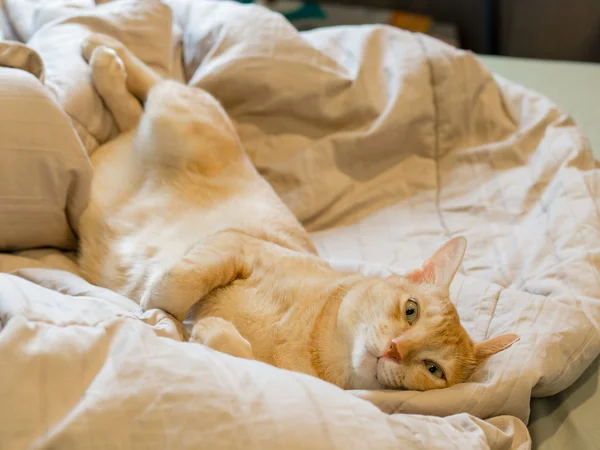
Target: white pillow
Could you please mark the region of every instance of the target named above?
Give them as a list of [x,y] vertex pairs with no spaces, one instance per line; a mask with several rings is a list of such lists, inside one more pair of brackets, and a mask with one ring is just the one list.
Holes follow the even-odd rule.
[[[0,169],[0,251],[9,251],[37,247],[75,248],[75,236],[79,217],[87,205],[91,179],[91,165],[70,121],[38,79],[28,71],[15,68],[0,67]],[[25,68],[32,67],[42,73],[42,68],[32,56]],[[8,64],[1,57],[0,64]],[[15,58],[11,61],[16,64],[19,58]]]

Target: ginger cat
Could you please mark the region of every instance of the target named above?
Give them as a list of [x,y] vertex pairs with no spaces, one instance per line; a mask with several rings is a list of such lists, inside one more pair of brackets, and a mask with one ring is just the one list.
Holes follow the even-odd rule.
[[508,334],[473,344],[449,299],[449,286],[461,263],[467,241],[461,237],[450,240],[420,268],[405,276],[378,278],[335,271],[318,256],[306,232],[249,161],[225,111],[211,95],[202,90],[161,79],[115,39],[100,35],[91,35],[83,44],[82,52],[90,64],[93,83],[124,134],[95,151],[92,160],[95,170],[92,199],[81,221],[80,265],[89,281],[134,299],[144,308],[160,308],[191,325],[190,340],[239,357],[252,358],[283,368],[314,375],[345,389],[395,388],[424,390],[447,387],[465,381],[485,359],[517,342],[519,336]]

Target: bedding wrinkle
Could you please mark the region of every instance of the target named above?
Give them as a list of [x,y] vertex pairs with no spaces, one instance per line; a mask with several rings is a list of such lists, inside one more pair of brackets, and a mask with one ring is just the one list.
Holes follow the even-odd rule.
[[[28,368],[29,372],[38,375],[40,393],[35,397],[40,401],[51,398],[46,407],[37,406],[35,410],[40,412],[37,426],[43,425],[44,430],[39,439],[39,443],[50,441],[53,437],[69,421],[69,417],[80,412],[81,405],[85,400],[86,392],[94,382],[94,376],[100,366],[95,363],[91,369],[89,362],[86,362],[86,355],[79,344],[70,343],[65,346],[66,341],[77,325],[71,325],[60,332],[61,336],[52,331],[57,325],[42,322],[28,320],[33,326],[30,330],[38,330],[35,334],[34,341],[29,344],[34,347],[45,348],[58,344],[75,351],[68,355],[65,355],[59,360],[52,355],[34,352],[28,355],[28,359],[35,364],[39,365],[38,369]],[[66,386],[61,386],[58,392],[53,392],[55,381],[52,368],[57,368],[61,365],[63,369],[69,368],[68,382],[77,382],[65,389]],[[55,401],[58,395],[61,399],[60,405]],[[99,349],[98,344],[93,344],[94,349]],[[25,356],[25,353],[21,353],[21,357]]]
[[[577,231],[576,235],[579,239],[579,246],[586,251],[587,260],[589,263],[588,267],[594,272],[598,287],[600,284],[600,273],[597,265],[593,264],[592,256],[587,248],[586,241],[582,236],[582,232],[580,224],[585,223],[584,217],[580,218],[576,216],[576,212],[573,206],[573,202],[567,202],[570,214],[576,227]],[[580,180],[583,176],[571,170],[567,170],[571,161],[562,169],[563,179],[565,171],[570,175],[571,175],[565,182],[569,184],[574,184],[573,178]],[[600,218],[597,208],[594,201],[594,214],[596,218]],[[569,196],[577,198],[577,194]],[[594,195],[590,197],[594,200]],[[585,169],[590,170],[589,166]],[[598,328],[598,324],[594,325]],[[586,197],[579,197],[584,199]],[[567,189],[565,185],[565,191]]]
[[[543,212],[546,214],[547,219],[546,223],[548,228],[546,235],[551,246],[558,265],[561,269],[561,279],[565,284],[570,297],[575,299],[576,303],[577,309],[581,310],[581,303],[577,300],[577,296],[574,295],[574,290],[566,272],[564,264],[559,254],[559,252],[554,239],[551,238],[550,233],[550,215],[549,208],[546,200],[542,194],[538,192],[539,203]],[[580,223],[574,216],[573,211],[571,208],[572,203],[567,201],[567,207],[574,222],[573,226],[577,236],[580,236]],[[562,188],[560,192],[566,197],[565,185],[561,181],[561,174],[564,173],[564,169],[557,168],[558,175],[555,182]],[[600,287],[600,280],[597,267],[591,266],[591,268],[596,276],[596,284],[599,289]],[[596,329],[599,327],[596,321],[588,316]],[[581,242],[580,247],[585,249],[585,243]],[[589,254],[586,249],[586,255],[589,260]]]
[[[582,370],[578,367],[573,369],[571,366],[575,365],[579,358],[580,358],[589,351],[589,348],[593,346],[595,341],[598,339],[598,334],[597,330],[591,329],[588,334],[579,348],[576,352],[572,353],[567,362],[566,366],[554,384],[560,386],[569,373],[569,369],[574,370]],[[545,389],[551,392],[556,392],[559,388],[551,385]]]
[[[223,388],[229,391],[229,395],[236,394],[239,396],[243,395],[244,388],[243,390],[239,373],[233,373],[225,368],[217,358],[211,357],[213,365],[214,364],[221,369],[220,374],[215,371],[215,375],[220,377],[223,381]],[[239,423],[243,426],[245,438],[239,436],[240,433],[236,433],[235,441],[236,440],[238,446],[243,446],[245,442],[252,442],[254,446],[258,447],[258,443],[251,430],[251,426],[244,420]],[[247,403],[242,406],[242,410],[240,413],[249,417],[256,417],[252,410],[252,403]],[[255,382],[252,378],[246,377],[246,378],[250,383],[254,384]],[[225,383],[225,379],[229,379],[229,383]],[[210,353],[214,356],[214,351]],[[249,387],[247,384],[245,387]],[[240,428],[238,424],[238,429]]]
[[441,227],[446,238],[451,239],[452,235],[444,219],[441,207],[441,194],[442,186],[440,168],[440,140],[439,105],[437,98],[435,70],[430,58],[427,54],[427,48],[422,42],[422,36],[418,36],[419,43],[427,59],[427,63],[430,79],[430,83],[432,87],[431,91],[433,106],[434,139],[433,150],[436,179],[436,192],[435,205],[440,227]]

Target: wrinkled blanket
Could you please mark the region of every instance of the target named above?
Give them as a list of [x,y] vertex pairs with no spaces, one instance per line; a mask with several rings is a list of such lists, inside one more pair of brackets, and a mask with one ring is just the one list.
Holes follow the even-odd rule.
[[[386,27],[344,27],[299,33],[280,16],[257,6],[206,0],[116,1],[101,5],[85,0],[24,2],[5,0],[6,15],[14,32],[40,60],[22,69],[36,70],[49,95],[71,120],[70,130],[82,144],[75,151],[90,153],[117,134],[114,122],[92,87],[88,70],[78,51],[82,38],[96,30],[121,38],[138,56],[164,74],[210,91],[224,104],[255,164],[312,234],[321,254],[336,266],[383,274],[413,267],[450,236],[466,235],[469,245],[461,271],[452,286],[452,298],[469,333],[478,340],[506,332],[521,334],[521,342],[490,359],[467,383],[443,390],[424,392],[344,392],[320,380],[216,353],[203,347],[182,342],[180,324],[162,311],[142,311],[130,300],[82,281],[70,256],[51,250],[0,255],[0,271],[18,271],[0,276],[0,440],[3,448],[47,447],[52,448],[417,448],[438,449],[530,448],[526,426],[530,396],[548,396],[567,388],[600,352],[598,321],[600,317],[600,221],[597,213],[600,175],[584,137],[568,116],[544,98],[489,73],[474,56],[427,37]],[[0,66],[15,67],[14,53],[0,51]]]

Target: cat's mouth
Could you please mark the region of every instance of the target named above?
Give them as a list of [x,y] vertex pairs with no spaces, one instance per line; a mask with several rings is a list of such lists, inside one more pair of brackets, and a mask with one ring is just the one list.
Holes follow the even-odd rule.
[[389,388],[388,383],[384,382],[386,381],[380,378],[380,361],[386,357],[381,356],[383,357],[377,357],[377,362],[375,368],[375,376],[374,376],[376,381],[381,387],[381,388],[385,389]]
[[384,382],[380,377],[380,361],[383,359],[388,359],[383,351],[379,351],[374,349],[367,345],[365,345],[366,355],[367,353],[368,358],[372,360],[374,364],[373,371],[373,376],[376,382],[379,386],[384,388],[387,387],[387,383]]
[[377,360],[377,361],[386,355],[385,354],[377,349],[375,349],[371,348],[368,344],[365,344],[365,349],[368,354],[378,359]]
[[376,383],[380,385],[380,389],[402,389],[404,388],[396,384],[392,384],[388,378],[389,372],[390,370],[395,371],[399,363],[382,352],[377,354],[367,348],[367,352],[371,358],[375,357],[374,378]]

